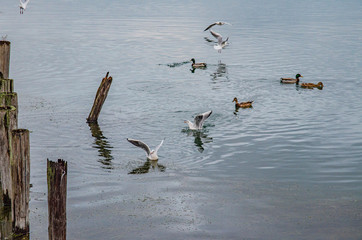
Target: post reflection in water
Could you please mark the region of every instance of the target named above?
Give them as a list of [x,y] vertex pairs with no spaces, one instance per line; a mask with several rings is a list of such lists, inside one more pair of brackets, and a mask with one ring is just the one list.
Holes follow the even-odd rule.
[[112,163],[113,157],[111,154],[111,149],[113,148],[109,143],[106,138],[103,134],[98,124],[99,123],[89,123],[89,125],[92,135],[95,139],[93,146],[93,148],[99,149],[98,150],[98,156],[101,157],[98,161],[102,164],[102,168],[107,169],[113,169]]
[[159,162],[154,160],[150,160],[146,159],[148,160],[141,166],[134,169],[130,172],[127,174],[144,174],[149,172],[151,168],[153,171],[157,171],[164,172],[166,168],[166,167],[160,164],[157,163]]
[[0,197],[0,239],[8,239],[7,237],[11,236],[13,231],[12,230],[12,222],[11,211],[11,207],[9,206],[2,206],[2,200]]
[[194,143],[197,148],[198,146],[198,150],[201,154],[204,150],[204,146],[203,148],[204,143],[209,143],[213,141],[212,137],[208,137],[208,135],[202,131],[187,130],[183,130],[183,132],[186,132],[188,137],[193,136],[194,138]]

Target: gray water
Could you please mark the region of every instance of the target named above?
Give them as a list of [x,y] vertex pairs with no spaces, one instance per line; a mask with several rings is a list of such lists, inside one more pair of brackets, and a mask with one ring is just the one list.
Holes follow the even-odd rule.
[[[46,160],[62,158],[68,163],[67,239],[362,239],[362,93],[360,89],[362,72],[362,2],[358,0],[286,1],[282,0],[232,1],[103,1],[87,0],[31,1],[23,15],[19,14],[18,2],[0,1],[0,35],[7,35],[11,45],[10,77],[15,80],[15,89],[19,96],[19,127],[31,130],[31,170],[30,239],[47,239],[47,205]],[[114,79],[96,127],[86,123],[98,85],[108,70]],[[157,164],[147,162],[144,151],[127,142],[126,138],[139,138],[153,147],[165,138]],[[215,26],[213,30],[229,37],[231,43],[220,53],[213,49],[212,36],[203,30],[211,23],[219,20],[227,21],[233,25]],[[292,77],[301,72],[303,82],[324,82],[323,90],[300,89],[295,85],[280,85],[279,77]],[[208,110],[214,111],[201,132],[189,132],[183,121]],[[232,100],[235,96],[242,101],[254,100],[253,108],[235,110]],[[209,64],[206,70],[191,71],[190,58]]]

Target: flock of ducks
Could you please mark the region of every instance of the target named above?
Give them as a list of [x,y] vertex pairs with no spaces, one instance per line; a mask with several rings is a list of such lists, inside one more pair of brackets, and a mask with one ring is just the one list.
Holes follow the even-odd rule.
[[[147,159],[155,161],[159,159],[157,153],[164,141],[164,140],[152,151],[149,146],[142,141],[128,138],[127,139],[130,143],[142,149],[146,152]],[[304,77],[299,73],[293,78],[280,78],[281,83],[288,84],[295,84],[303,88],[307,88],[311,89],[315,88],[322,89],[324,84],[320,81],[318,84],[308,83],[303,83],[299,84],[300,78]],[[188,120],[183,121],[188,125],[189,130],[201,130],[206,119],[208,119],[212,113],[211,109],[210,111],[205,112],[197,115],[192,122]],[[220,34],[215,32],[210,29],[216,25],[224,25],[226,24],[231,25],[230,23],[218,21],[208,26],[204,31],[209,30],[212,36],[214,36],[218,41],[214,48],[220,53],[223,48],[228,44],[228,37],[224,40]],[[253,101],[239,102],[236,96],[232,102],[235,102],[235,107],[236,111],[240,108],[252,108]],[[206,63],[202,62],[197,63],[193,57],[190,61],[192,62],[191,67],[194,69],[204,69],[208,66]]]

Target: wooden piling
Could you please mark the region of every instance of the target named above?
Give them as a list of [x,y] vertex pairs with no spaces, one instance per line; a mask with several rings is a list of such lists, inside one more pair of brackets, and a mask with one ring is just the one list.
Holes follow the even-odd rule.
[[48,203],[49,225],[48,230],[49,240],[66,240],[66,207],[67,185],[67,162],[61,159],[58,159],[58,162],[49,161],[47,158],[47,173],[48,195]]
[[7,79],[9,78],[9,73],[10,55],[10,42],[8,41],[0,41],[0,76],[2,76],[2,78]]
[[0,93],[13,93],[14,88],[13,79],[2,79],[0,75]]
[[0,167],[1,187],[3,196],[4,204],[7,205],[11,205],[11,199],[13,195],[12,192],[12,187],[11,164],[11,157],[12,153],[11,144],[11,131],[17,128],[17,111],[15,107],[9,106],[2,106],[0,109]]
[[96,94],[96,95],[93,106],[87,120],[88,123],[97,122],[101,109],[106,98],[112,82],[112,76],[108,77],[109,72],[108,71],[105,77],[106,78],[103,78],[101,83]]
[[12,209],[13,229],[14,233],[19,234],[25,234],[29,232],[29,198],[30,176],[30,158],[29,135],[29,131],[26,129],[17,129],[11,131],[11,147],[12,151],[11,158],[11,165],[12,187]]

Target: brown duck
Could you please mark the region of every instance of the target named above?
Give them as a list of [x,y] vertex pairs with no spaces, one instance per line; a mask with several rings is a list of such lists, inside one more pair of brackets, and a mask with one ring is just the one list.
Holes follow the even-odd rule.
[[300,86],[300,87],[305,88],[312,89],[314,88],[323,89],[323,84],[324,83],[320,82],[316,84],[312,83],[302,83]]
[[243,102],[241,102],[239,103],[236,97],[235,97],[232,102],[235,102],[235,107],[238,108],[252,108],[252,105],[253,101]]

